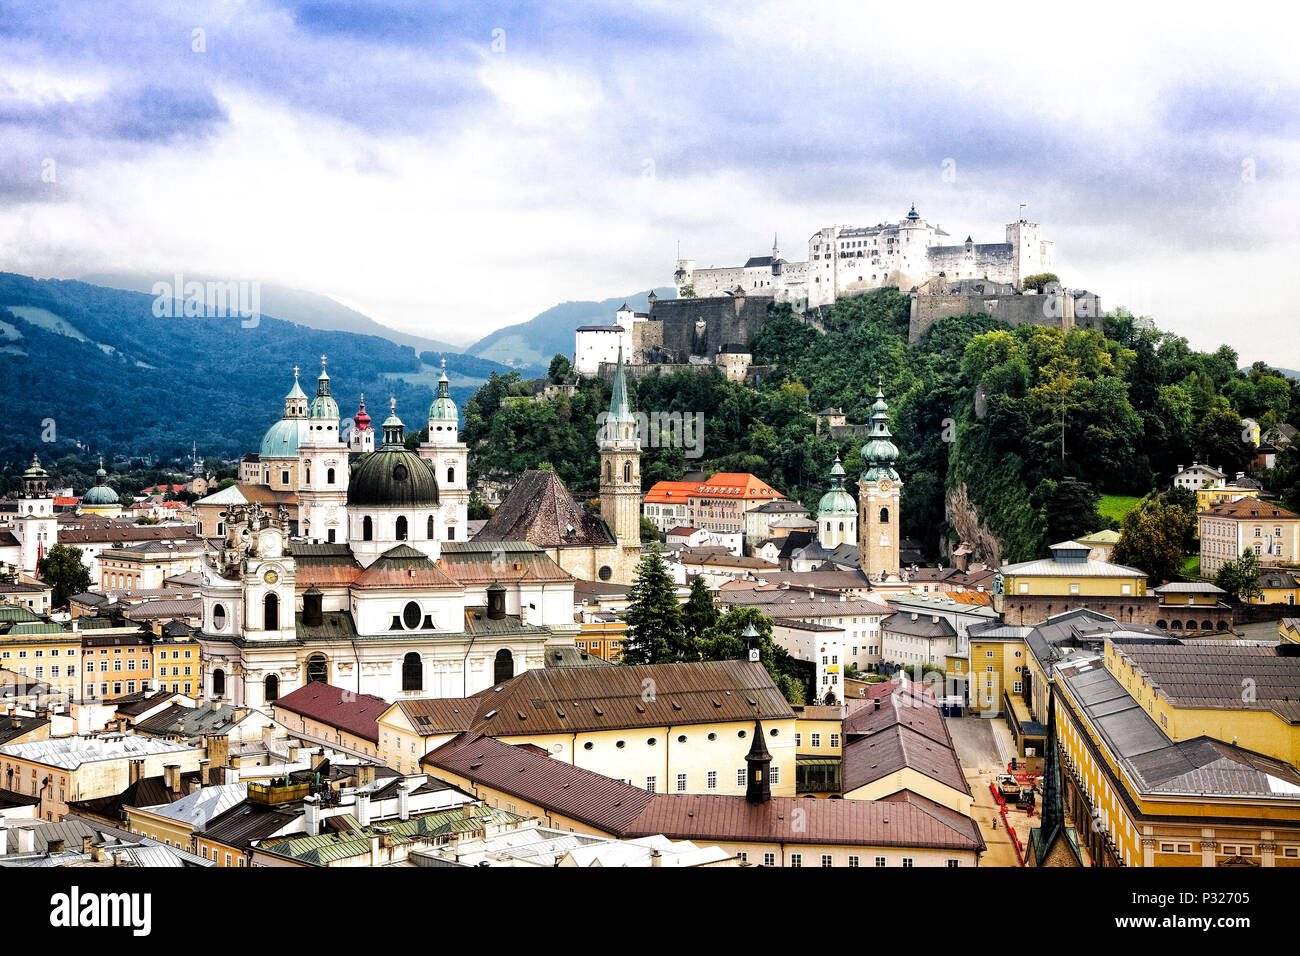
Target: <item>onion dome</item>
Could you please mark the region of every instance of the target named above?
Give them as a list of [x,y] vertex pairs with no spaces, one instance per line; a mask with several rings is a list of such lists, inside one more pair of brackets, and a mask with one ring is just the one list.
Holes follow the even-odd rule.
[[366,410],[364,400],[363,392],[360,397],[360,406],[358,411],[353,417],[355,430],[364,431],[370,427],[371,419]]
[[844,489],[844,477],[845,473],[838,455],[831,470],[830,489],[820,500],[818,507],[818,515],[856,514],[856,504],[849,492]]
[[458,417],[458,409],[449,392],[449,380],[446,373],[446,362],[445,357],[442,361],[442,370],[438,383],[436,397],[429,410],[428,418],[432,421],[456,421]]
[[326,356],[321,355],[321,372],[318,378],[318,388],[316,396],[309,405],[308,417],[312,419],[338,420],[340,416],[338,405],[330,393],[330,379],[326,371]]
[[362,457],[351,471],[347,496],[348,507],[432,507],[440,504],[438,485],[433,465],[403,445],[403,422],[395,415],[395,399],[390,399],[391,411],[382,426],[384,443],[379,449]]
[[81,505],[113,505],[119,503],[118,495],[112,488],[107,485],[107,474],[103,466],[101,455],[96,473],[95,485],[81,498]]
[[869,438],[860,452],[868,469],[862,475],[863,480],[872,481],[887,478],[897,482],[900,478],[894,468],[899,452],[892,439],[888,424],[888,406],[884,400],[883,389],[878,387],[876,400],[872,407]]

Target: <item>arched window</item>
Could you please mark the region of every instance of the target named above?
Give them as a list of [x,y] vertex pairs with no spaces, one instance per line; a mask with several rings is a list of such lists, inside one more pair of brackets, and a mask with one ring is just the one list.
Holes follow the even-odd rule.
[[496,653],[494,665],[494,683],[498,684],[511,679],[514,675],[514,667],[513,656],[510,650],[503,648]]
[[395,536],[397,540],[406,540],[408,537],[408,524],[406,516],[399,516],[396,521],[396,525]]
[[306,484],[310,484],[311,480],[311,474],[310,463],[305,463],[304,468],[304,480]]
[[448,484],[454,484],[455,480],[455,470],[454,466],[447,468],[447,480],[446,478]]
[[402,613],[402,619],[404,624],[407,629],[415,629],[419,627],[421,619],[421,613],[420,606],[414,601],[409,601],[405,606]]
[[277,594],[271,592],[266,595],[264,599],[264,630],[279,630],[279,599]]
[[419,654],[412,652],[404,656],[402,667],[402,691],[418,691],[423,689],[422,680],[422,662]]
[[362,540],[368,541],[373,540],[373,519],[368,515],[363,518],[362,525]]
[[328,682],[328,663],[326,658],[320,654],[314,654],[308,660],[306,666],[306,683],[319,682],[325,683]]
[[838,530],[842,533],[845,529],[845,525],[843,521],[839,522],[839,526]]
[[435,537],[435,525],[434,518],[431,514],[427,519],[427,527],[426,538],[432,541]]
[[610,462],[606,460],[605,467],[605,475],[606,479],[610,479],[612,476],[612,466]]
[[216,604],[213,609],[212,621],[214,629],[219,631],[225,629],[226,617],[226,610],[222,604]]
[[631,482],[632,478],[632,465],[631,461],[624,462],[623,473],[623,478],[624,482]]
[[264,681],[264,694],[266,702],[272,702],[278,700],[279,692],[279,686],[278,676],[274,674],[269,674]]
[[889,509],[886,507],[881,507],[879,514],[879,522],[882,524],[888,524],[890,519],[889,514]]
[[328,468],[327,471],[327,484],[331,485],[335,484],[336,478],[335,468]]
[[212,671],[212,692],[214,697],[220,697],[225,695],[225,677],[224,670],[218,668]]

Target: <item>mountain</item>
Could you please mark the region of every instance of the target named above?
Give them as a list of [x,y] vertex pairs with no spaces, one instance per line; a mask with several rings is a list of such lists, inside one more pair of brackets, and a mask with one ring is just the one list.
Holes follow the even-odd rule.
[[[310,328],[326,331],[345,331],[382,337],[399,345],[410,346],[417,352],[430,350],[441,353],[462,352],[462,348],[440,341],[392,329],[359,312],[323,295],[271,284],[259,283],[261,309],[264,313]],[[121,272],[84,275],[80,281],[104,287],[151,294],[156,281],[172,282],[174,277],[142,273]],[[186,281],[208,282],[211,277],[185,275]]]
[[[282,414],[284,397],[293,383],[292,366],[300,365],[302,389],[314,395],[320,355],[328,355],[333,394],[344,416],[353,414],[363,391],[374,420],[386,418],[388,396],[396,396],[398,413],[411,432],[423,427],[439,373],[440,351],[417,351],[380,335],[307,327],[264,313],[255,324],[236,317],[156,317],[152,295],[67,280],[41,280],[0,271],[0,402],[6,410],[7,428],[0,432],[0,465],[26,464],[35,451],[46,461],[82,446],[107,458],[138,457],[166,462],[188,453],[193,441],[204,456],[232,458],[256,450],[264,431]],[[453,397],[462,404],[493,371],[504,373],[510,369],[485,359],[446,352]]]
[[[464,350],[469,354],[516,367],[526,374],[543,374],[556,353],[573,356],[575,341],[575,328],[585,325],[611,324],[617,309],[625,303],[636,311],[649,311],[647,298],[649,290],[628,296],[612,298],[600,301],[572,301],[553,306],[528,321],[496,330]],[[675,290],[670,287],[652,290],[661,298],[675,298]]]

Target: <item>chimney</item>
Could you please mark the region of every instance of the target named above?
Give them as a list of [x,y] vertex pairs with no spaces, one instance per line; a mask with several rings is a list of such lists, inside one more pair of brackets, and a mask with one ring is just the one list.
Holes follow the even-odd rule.
[[212,768],[225,767],[229,761],[229,740],[227,735],[213,735],[206,738],[206,755]]
[[307,836],[319,836],[320,823],[319,796],[309,795],[303,799],[304,813],[304,819]]
[[502,620],[506,615],[505,603],[506,593],[506,588],[495,579],[487,589],[488,611],[488,618],[492,620]]
[[204,758],[199,761],[200,785],[205,786],[209,785],[211,781],[211,759]]
[[93,837],[89,835],[83,836],[81,845],[83,853],[88,854],[91,852]]
[[134,758],[129,761],[129,784],[137,783],[142,778],[144,767],[144,758]]
[[651,851],[650,857],[651,861],[650,866],[657,868],[662,866],[662,852],[656,848]]
[[299,758],[300,748],[296,746],[290,746],[288,749],[288,762],[291,764],[296,764]]
[[410,792],[413,781],[406,779],[402,779],[398,785],[398,819],[402,821],[408,820],[410,815]]
[[169,764],[164,766],[164,780],[169,791],[176,792],[180,792],[180,768],[179,764]]
[[321,626],[323,622],[323,594],[317,586],[313,585],[303,593],[303,623],[307,626]]
[[51,838],[47,842],[47,854],[52,855],[58,853],[62,853],[65,847],[63,839]]
[[357,791],[355,801],[355,814],[357,821],[362,828],[370,826],[370,793],[363,791]]
[[21,827],[17,829],[17,841],[16,852],[20,854],[31,854],[35,852],[35,830],[31,827]]
[[220,700],[214,699],[209,702],[210,710],[213,712],[217,712],[221,709],[221,705]]
[[358,764],[356,772],[357,786],[368,786],[374,782],[375,776],[375,768],[373,764],[364,763],[366,764]]

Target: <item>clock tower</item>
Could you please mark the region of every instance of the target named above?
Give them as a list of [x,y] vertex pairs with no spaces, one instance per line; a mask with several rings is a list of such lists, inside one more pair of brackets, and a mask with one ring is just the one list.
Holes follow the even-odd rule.
[[859,481],[859,539],[861,567],[872,581],[879,581],[899,573],[900,513],[901,480],[894,467],[899,453],[889,429],[888,406],[884,400],[883,389],[878,387],[876,399],[872,407],[869,437],[861,452],[865,466]]

